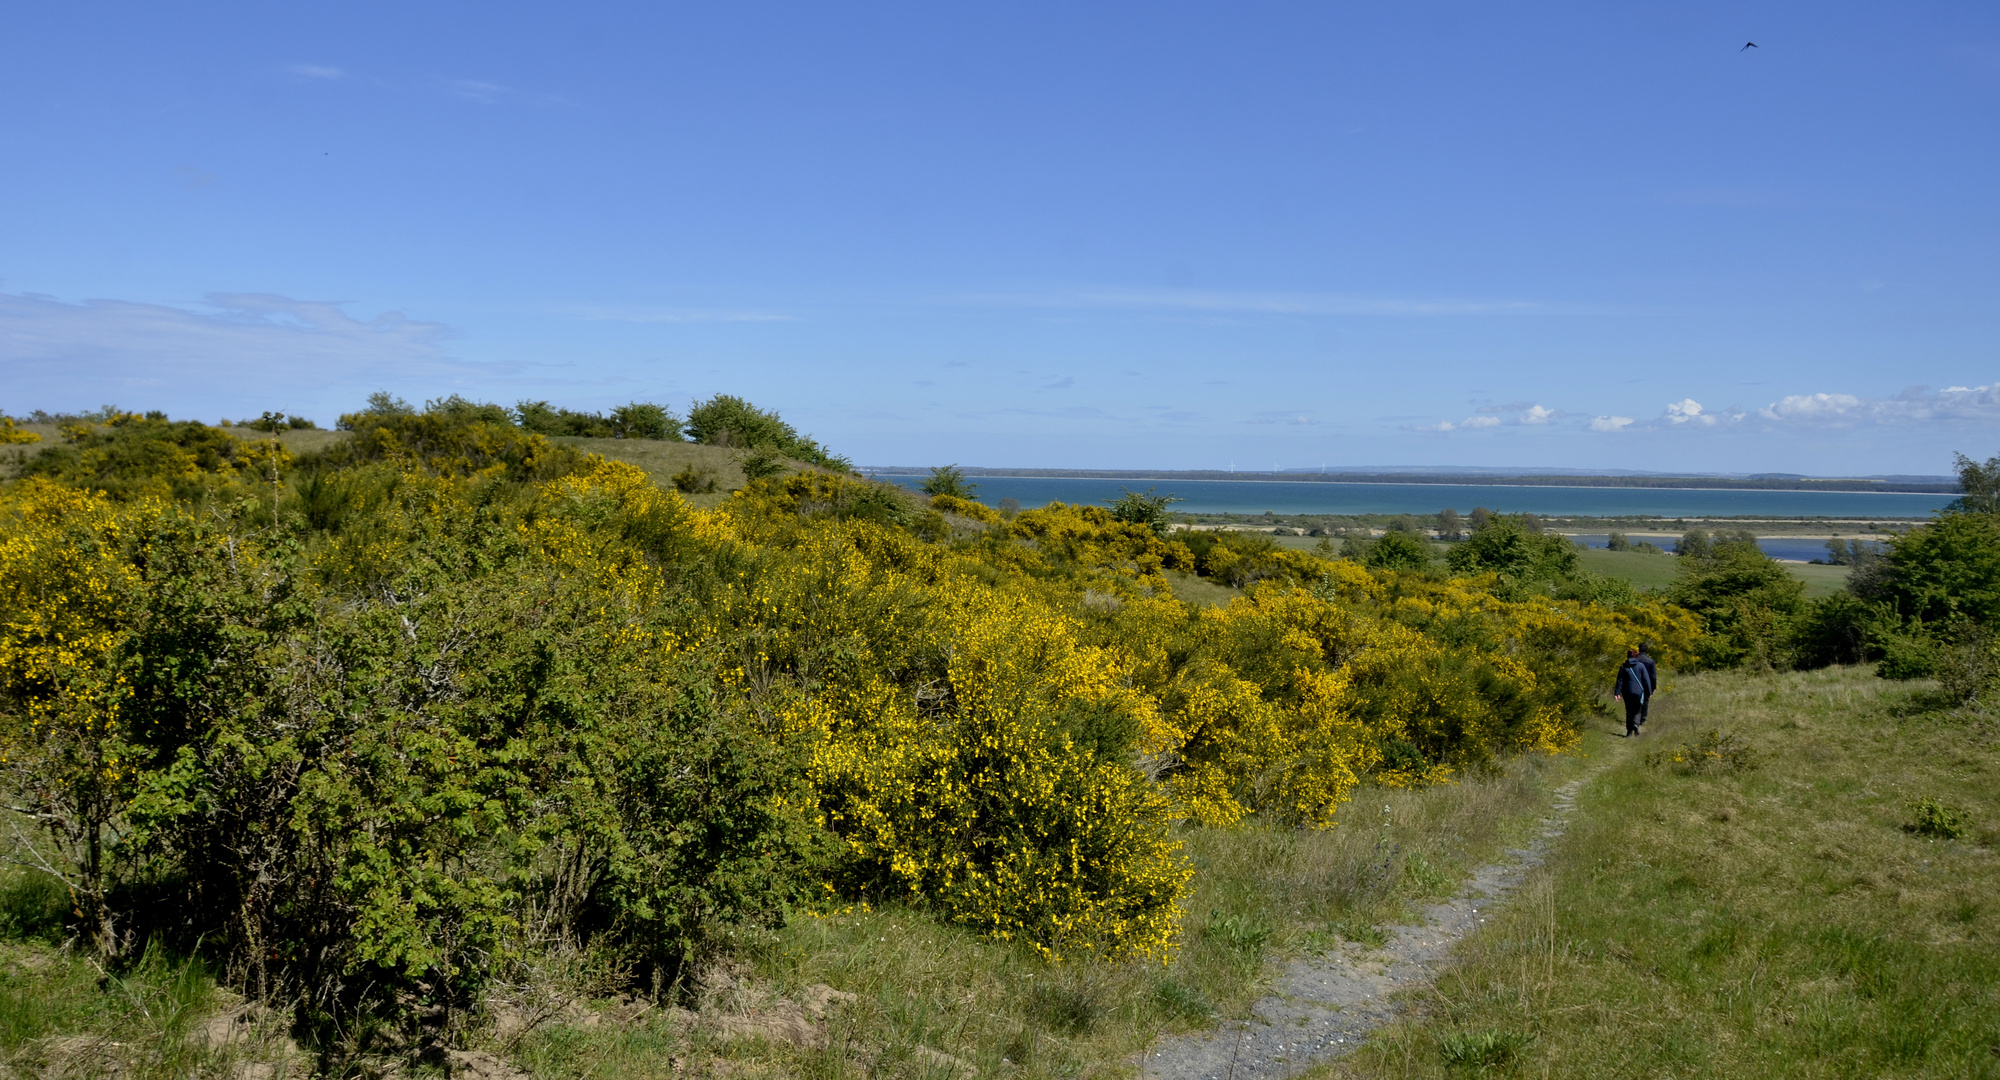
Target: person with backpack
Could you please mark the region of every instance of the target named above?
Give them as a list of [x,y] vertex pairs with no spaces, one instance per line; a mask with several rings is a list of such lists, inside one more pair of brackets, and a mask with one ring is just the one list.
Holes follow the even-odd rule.
[[1640,732],[1639,724],[1650,690],[1647,669],[1639,659],[1639,651],[1636,647],[1628,648],[1628,657],[1619,670],[1614,687],[1614,699],[1623,702],[1626,719],[1626,737],[1637,737]]
[[1647,681],[1646,696],[1641,708],[1639,722],[1642,728],[1650,716],[1650,702],[1658,688],[1657,664],[1650,654],[1650,643],[1642,641],[1638,646],[1637,658],[1646,669]]

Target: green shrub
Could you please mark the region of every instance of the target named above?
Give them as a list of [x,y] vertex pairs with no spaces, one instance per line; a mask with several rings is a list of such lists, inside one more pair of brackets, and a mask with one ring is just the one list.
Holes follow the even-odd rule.
[[1666,592],[1667,599],[1701,617],[1706,633],[1698,653],[1703,664],[1716,668],[1746,663],[1773,665],[1787,660],[1790,618],[1802,609],[1804,584],[1775,560],[1764,554],[1752,541],[1732,538],[1712,545],[1705,554],[1682,555],[1686,566]]
[[1914,820],[1903,827],[1906,831],[1919,835],[1948,840],[1962,839],[1970,834],[1970,815],[1966,810],[1951,804],[1944,803],[1934,798],[1927,797],[1910,804]]
[[1518,582],[1538,582],[1573,576],[1579,568],[1579,557],[1574,544],[1566,537],[1529,528],[1525,516],[1492,515],[1463,542],[1453,546],[1447,558],[1448,566],[1456,574],[1498,573],[1503,579]]
[[977,485],[969,482],[956,464],[934,467],[918,490],[935,497],[944,496],[968,500],[973,499]]
[[718,394],[690,409],[685,425],[686,436],[694,442],[719,446],[769,450],[789,458],[844,472],[851,466],[843,459],[828,453],[820,444],[802,435],[776,413],[758,408],[740,397]]
[[1171,525],[1167,507],[1182,500],[1173,494],[1157,495],[1150,488],[1143,494],[1124,489],[1122,495],[1111,504],[1111,513],[1116,520],[1147,526],[1156,536],[1165,537]]

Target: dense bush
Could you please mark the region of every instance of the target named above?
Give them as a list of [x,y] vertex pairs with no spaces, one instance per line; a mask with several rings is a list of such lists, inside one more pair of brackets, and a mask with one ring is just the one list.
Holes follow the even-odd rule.
[[[1451,580],[1432,568],[1315,557],[1252,533],[1160,531],[1115,509],[1054,505],[1005,517],[953,493],[921,503],[902,489],[821,470],[758,479],[713,511],[698,511],[639,472],[551,442],[499,408],[447,398],[418,411],[381,394],[341,424],[352,436],[298,462],[244,458],[253,444],[159,420],[119,420],[0,493],[0,780],[42,828],[27,853],[61,876],[75,896],[76,930],[114,961],[149,935],[170,934],[218,953],[246,989],[300,1001],[308,1024],[347,1025],[364,1012],[449,1028],[496,977],[543,949],[568,949],[655,984],[744,927],[779,922],[800,903],[892,896],[1051,956],[1162,957],[1174,949],[1191,871],[1171,833],[1176,820],[1332,826],[1357,783],[1430,784],[1503,753],[1569,748],[1628,643],[1651,638],[1670,666],[1704,654],[1692,615],[1652,598],[1603,603],[1517,586],[1569,550],[1504,519],[1486,523],[1495,568]],[[1225,608],[1177,600],[1168,572],[1196,573],[1246,591]]]
[[1706,632],[1700,648],[1700,659],[1708,666],[1731,666],[1742,663],[1780,665],[1786,662],[1791,619],[1804,608],[1804,584],[1752,542],[1732,538],[1719,543],[1690,546],[1695,553],[1683,553],[1684,568],[1667,591],[1667,599],[1699,616]]
[[515,422],[524,430],[544,435],[679,441],[681,437],[681,420],[669,410],[657,404],[636,402],[614,408],[609,414],[577,411],[553,406],[547,401],[524,400],[517,403],[512,415]]
[[1495,573],[1504,581],[1521,583],[1548,582],[1578,574],[1579,557],[1574,544],[1566,537],[1531,528],[1525,516],[1489,515],[1466,540],[1452,547],[1447,560],[1451,570],[1462,574]]
[[685,424],[686,435],[691,441],[720,446],[770,450],[793,459],[840,471],[848,471],[851,465],[844,459],[830,453],[817,442],[803,435],[775,413],[758,408],[744,399],[730,395],[719,394],[691,408]]

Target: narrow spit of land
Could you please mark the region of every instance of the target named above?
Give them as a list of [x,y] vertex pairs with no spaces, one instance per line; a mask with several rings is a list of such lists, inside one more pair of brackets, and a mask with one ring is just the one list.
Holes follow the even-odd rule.
[[1371,1031],[1400,1018],[1399,992],[1431,982],[1461,940],[1488,920],[1488,911],[1514,893],[1567,829],[1578,791],[1602,766],[1555,789],[1551,811],[1538,835],[1525,847],[1507,850],[1505,859],[1479,868],[1455,897],[1427,908],[1419,922],[1394,930],[1379,950],[1350,941],[1325,954],[1291,961],[1274,983],[1274,992],[1255,1003],[1250,1018],[1214,1030],[1170,1038],[1148,1049],[1141,1062],[1143,1076],[1156,1080],[1264,1080],[1293,1076],[1319,1061],[1340,1057],[1360,1047]]

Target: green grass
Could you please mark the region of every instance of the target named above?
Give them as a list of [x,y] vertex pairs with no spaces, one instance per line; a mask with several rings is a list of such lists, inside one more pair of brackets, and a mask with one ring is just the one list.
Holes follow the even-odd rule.
[[1583,569],[1608,577],[1623,579],[1642,589],[1662,589],[1670,585],[1680,572],[1680,562],[1676,556],[1627,551],[1615,551],[1591,548],[1579,550],[1579,562]]
[[1334,830],[1188,829],[1181,836],[1199,871],[1178,954],[1170,963],[1046,963],[1031,952],[939,923],[927,913],[897,906],[803,918],[779,933],[747,943],[742,956],[751,998],[801,997],[805,988],[822,983],[859,996],[853,1005],[832,1014],[823,1046],[801,1048],[773,1039],[721,1043],[711,1035],[664,1018],[625,1028],[553,1022],[523,1041],[512,1056],[542,1077],[668,1077],[675,1057],[693,1069],[820,1078],[898,1077],[943,1080],[957,1058],[982,1075],[1056,1078],[1115,1072],[1161,1032],[1206,1027],[1222,1017],[1243,1015],[1263,990],[1271,961],[1350,939],[1379,943],[1383,927],[1407,919],[1415,903],[1454,892],[1466,873],[1521,838],[1547,806],[1547,790],[1585,765],[1580,757],[1535,757],[1424,792],[1363,788]]
[[[1416,1000],[1425,1018],[1386,1031],[1354,1058],[1321,1073],[1376,1077],[1463,1077],[1481,1045],[1506,1043],[1514,1074],[1603,1077],[2000,1077],[2000,729],[1993,716],[1935,711],[1922,699],[1927,688],[1883,682],[1862,668],[1793,674],[1722,673],[1673,678],[1643,739],[1618,746],[1616,763],[1583,791],[1569,835],[1492,924],[1461,947],[1461,964]],[[1710,728],[1734,735],[1753,751],[1750,768],[1696,771],[1648,762],[1648,752],[1697,740]],[[1961,840],[1921,832],[1926,799],[1957,811]]]
[[688,467],[715,480],[715,492],[688,495],[690,502],[705,508],[712,507],[727,498],[727,493],[745,486],[748,481],[740,467],[751,451],[676,441],[572,437],[562,436],[554,440],[609,459],[631,464],[645,471],[658,485],[674,488],[673,476]]
[[[1669,586],[1681,571],[1680,562],[1676,556],[1624,551],[1613,551],[1592,548],[1578,551],[1582,568],[1609,577],[1623,579],[1642,589],[1658,590]],[[1785,568],[1806,584],[1806,597],[1817,598],[1838,592],[1845,588],[1849,567],[1785,562]]]
[[1191,603],[1215,607],[1225,607],[1234,599],[1243,595],[1243,591],[1182,571],[1169,570],[1163,572],[1167,578],[1175,596]]
[[1786,563],[1786,569],[1806,583],[1805,595],[1809,598],[1817,598],[1844,591],[1851,568],[1845,566]]

